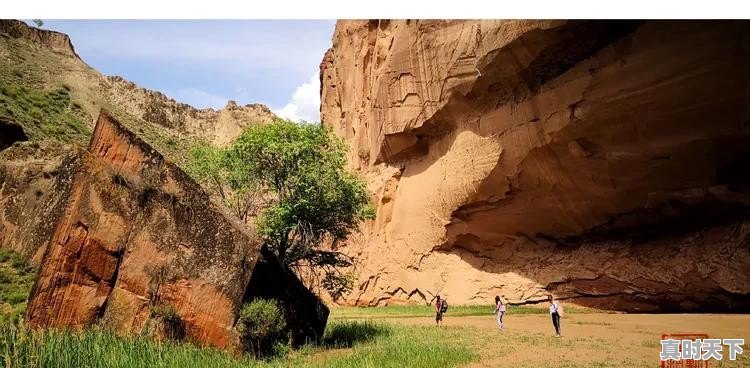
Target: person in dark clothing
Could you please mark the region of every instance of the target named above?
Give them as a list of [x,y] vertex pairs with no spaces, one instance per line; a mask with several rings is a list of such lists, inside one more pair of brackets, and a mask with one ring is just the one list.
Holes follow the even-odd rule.
[[552,320],[553,325],[555,329],[555,333],[554,337],[561,337],[561,328],[560,319],[563,315],[563,310],[561,305],[556,301],[552,295],[549,295],[549,310]]
[[435,318],[436,322],[436,325],[439,326],[442,324],[443,314],[443,301],[440,296],[441,295],[437,295],[436,298],[435,306],[436,314]]

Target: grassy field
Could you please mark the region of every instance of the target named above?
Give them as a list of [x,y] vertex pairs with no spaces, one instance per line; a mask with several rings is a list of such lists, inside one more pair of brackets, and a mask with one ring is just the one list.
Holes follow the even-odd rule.
[[411,367],[454,367],[477,359],[478,355],[465,345],[452,343],[463,333],[458,329],[438,329],[426,327],[415,328],[390,324],[361,321],[335,321],[328,326],[323,345],[315,347],[308,346],[296,351],[290,351],[282,357],[268,361],[256,361],[246,356],[236,355],[190,344],[156,343],[144,337],[122,338],[96,328],[75,333],[68,331],[34,331],[9,324],[0,327],[0,367],[180,367],[295,367],[303,365],[313,367],[402,367],[407,360]]
[[[434,314],[434,307],[426,305],[396,305],[385,307],[366,307],[362,308],[346,307],[332,307],[331,318],[338,319],[361,319],[384,318],[407,318],[425,316],[430,316]],[[456,306],[449,306],[448,316],[453,317],[480,316],[494,315],[495,305],[458,305]],[[531,306],[520,305],[522,306],[507,305],[507,311],[508,315],[531,314],[545,314],[549,311],[543,303],[539,305]],[[570,306],[566,306],[565,311],[571,313],[583,313],[600,312],[585,308]]]
[[[75,332],[63,330],[33,331],[7,323],[0,325],[0,367],[260,367],[567,367],[572,368],[595,367],[658,367],[659,334],[672,328],[683,328],[708,332],[713,336],[746,337],[736,331],[745,331],[750,319],[743,316],[703,315],[637,315],[593,313],[589,310],[568,309],[564,322],[564,339],[553,339],[548,316],[537,308],[518,308],[508,317],[506,331],[498,331],[491,315],[485,313],[487,306],[456,306],[450,310],[464,315],[448,314],[445,327],[436,328],[428,307],[401,306],[376,308],[334,308],[323,342],[320,346],[307,346],[295,351],[284,349],[282,355],[272,360],[258,361],[241,354],[224,352],[187,343],[158,343],[144,337],[120,337],[98,328]],[[746,367],[750,360],[744,355],[736,362],[719,362],[711,367]],[[365,314],[381,316],[364,319]],[[423,311],[430,313],[412,316]]]

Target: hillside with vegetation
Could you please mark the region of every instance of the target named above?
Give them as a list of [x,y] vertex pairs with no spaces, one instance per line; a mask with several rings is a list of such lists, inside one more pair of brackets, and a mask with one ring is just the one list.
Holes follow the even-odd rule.
[[240,134],[242,129],[253,124],[273,121],[276,117],[267,107],[259,104],[238,105],[230,100],[222,110],[200,109],[176,101],[159,92],[144,89],[118,76],[105,76],[85,63],[76,53],[68,36],[61,33],[38,29],[16,20],[0,20],[0,119],[11,120],[22,126],[30,140],[54,139],[69,143],[87,144],[96,117],[101,109],[107,110],[126,126],[171,160],[181,165],[186,164],[189,148],[199,141],[217,144],[225,144]]

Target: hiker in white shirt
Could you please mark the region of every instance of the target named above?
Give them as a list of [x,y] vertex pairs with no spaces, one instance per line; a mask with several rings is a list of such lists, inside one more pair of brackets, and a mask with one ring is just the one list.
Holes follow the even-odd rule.
[[561,337],[561,331],[560,318],[564,315],[563,309],[559,302],[556,301],[552,295],[549,295],[549,310],[555,330],[555,334],[554,337]]
[[504,315],[506,312],[506,307],[502,300],[499,296],[496,296],[495,299],[496,309],[495,311],[496,315],[496,319],[499,329],[503,330],[503,319]]

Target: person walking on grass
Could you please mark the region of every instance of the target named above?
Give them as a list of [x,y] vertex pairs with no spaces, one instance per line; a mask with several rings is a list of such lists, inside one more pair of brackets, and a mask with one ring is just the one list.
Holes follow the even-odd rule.
[[496,307],[495,311],[496,315],[496,319],[499,329],[502,330],[503,328],[503,319],[504,315],[506,312],[506,307],[502,300],[499,296],[495,296],[495,303]]
[[435,308],[436,314],[435,318],[437,327],[442,325],[443,315],[447,310],[447,301],[443,298],[439,297],[441,296],[439,295],[436,296]]
[[558,301],[556,301],[554,297],[550,294],[548,298],[550,303],[549,310],[554,328],[555,329],[555,333],[554,337],[561,337],[561,325],[560,318],[564,315],[562,307]]

